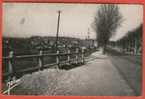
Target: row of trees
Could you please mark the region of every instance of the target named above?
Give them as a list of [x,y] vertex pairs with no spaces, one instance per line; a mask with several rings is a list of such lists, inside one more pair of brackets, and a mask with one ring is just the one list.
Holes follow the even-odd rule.
[[137,28],[134,30],[128,32],[126,36],[125,36],[121,39],[115,42],[110,42],[109,40],[115,33],[117,29],[121,26],[123,19],[123,17],[119,11],[119,7],[117,5],[113,4],[105,4],[101,5],[96,14],[94,22],[92,26],[95,31],[97,35],[97,39],[98,47],[99,47],[103,48],[103,52],[105,55],[107,45],[109,44],[113,45],[118,46],[118,48],[122,49],[123,52],[128,52],[139,53],[139,52],[141,53],[142,34],[143,30],[143,26],[142,24]]
[[120,48],[121,51],[125,53],[129,53],[138,54],[142,52],[142,39],[143,25],[142,24],[134,30],[132,31],[130,31],[126,34],[128,35],[126,35],[121,39],[115,42],[110,42],[111,45],[115,47],[116,45],[119,49]]
[[97,40],[98,46],[103,48],[103,53],[105,54],[106,50],[106,46],[108,43],[111,36],[112,38],[112,34],[113,36],[119,26],[121,25],[122,20],[122,16],[119,11],[119,7],[117,5],[111,4],[104,4],[102,5],[101,5],[96,14],[94,22],[92,26],[93,26],[93,28],[97,34]]

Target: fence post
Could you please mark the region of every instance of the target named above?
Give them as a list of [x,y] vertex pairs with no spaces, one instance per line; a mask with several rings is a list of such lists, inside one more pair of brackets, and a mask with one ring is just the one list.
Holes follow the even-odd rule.
[[58,49],[57,51],[56,61],[57,65],[57,70],[59,67],[60,62],[59,59],[59,53],[60,53]]
[[13,74],[13,66],[12,62],[14,57],[14,52],[12,51],[10,51],[9,54],[8,67],[9,65],[8,70],[9,74],[10,72],[10,76],[8,78],[8,85],[7,83],[8,87],[8,95],[10,95],[10,90],[11,82],[10,84],[11,80],[14,80],[12,79],[14,75]]
[[43,69],[43,65],[42,58],[43,51],[41,49],[39,52],[39,56],[40,55],[38,60],[39,64],[39,70]]
[[78,54],[79,56],[78,52],[79,52],[78,48],[76,48],[76,52],[75,56],[76,60],[76,64],[78,64]]
[[12,62],[14,55],[13,56],[14,52],[12,51],[10,51],[9,54],[9,58],[8,62],[9,70],[10,75],[13,76],[12,73],[13,75],[13,67]]
[[67,57],[68,65],[70,65],[70,50],[68,49],[67,55],[68,53]]
[[81,52],[81,60],[83,64],[84,62],[84,49],[82,47]]

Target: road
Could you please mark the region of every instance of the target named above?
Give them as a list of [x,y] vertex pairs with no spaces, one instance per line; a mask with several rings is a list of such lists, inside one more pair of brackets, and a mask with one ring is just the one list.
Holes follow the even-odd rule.
[[114,53],[116,52],[113,50],[109,50],[109,53],[108,54],[109,58],[114,66],[115,66],[120,74],[126,81],[130,87],[131,88],[134,90],[135,95],[141,95],[141,91],[142,89],[141,90],[142,85],[141,87],[142,83],[141,84],[142,80],[142,57],[139,55],[126,55],[118,53]]
[[[32,95],[55,95],[86,96],[136,96],[140,95],[141,91],[141,82],[141,67],[139,63],[130,62],[135,58],[130,57],[129,61],[127,58],[130,56],[117,56],[110,52],[106,55],[102,55],[101,52],[98,51],[89,56],[85,65],[79,67],[64,71],[60,73],[59,74],[59,69],[58,73],[53,70],[48,69],[48,70],[41,71],[38,73],[36,73],[22,77],[22,84],[17,87],[19,88],[14,90],[18,92],[18,94],[26,95],[28,94],[27,92]],[[15,92],[12,94],[16,94]],[[52,82],[52,87],[51,85]],[[53,90],[56,89],[58,90]]]

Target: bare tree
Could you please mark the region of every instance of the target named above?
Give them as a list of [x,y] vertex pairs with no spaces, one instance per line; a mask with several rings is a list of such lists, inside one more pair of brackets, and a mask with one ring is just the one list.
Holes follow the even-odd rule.
[[116,29],[120,26],[122,19],[122,17],[119,11],[119,7],[117,5],[111,4],[102,4],[104,5],[100,5],[100,7],[97,12],[95,18],[93,25],[93,27],[95,31],[97,34],[97,38],[98,46],[103,48],[103,52],[105,55],[106,50],[106,46],[111,36],[112,37],[116,31]]

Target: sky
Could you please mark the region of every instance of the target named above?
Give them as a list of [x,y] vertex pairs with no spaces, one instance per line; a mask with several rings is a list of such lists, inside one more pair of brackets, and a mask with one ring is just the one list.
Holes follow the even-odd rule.
[[[12,37],[20,37],[41,36],[56,36],[57,26],[58,10],[61,10],[60,19],[59,37],[60,36],[66,36],[80,38],[85,39],[88,35],[88,28],[90,33],[89,34],[90,38],[94,39],[96,38],[96,34],[92,28],[92,23],[94,22],[94,18],[100,5],[101,4],[66,4],[60,3],[62,4],[54,3],[5,3],[3,5],[3,36]],[[119,10],[122,16],[123,16],[123,20],[121,24],[121,27],[118,28],[115,34],[116,35],[111,38],[111,40],[117,40],[123,37],[127,32],[132,30],[136,28],[142,23],[143,23],[143,6],[141,5],[133,5],[121,4],[117,6],[119,6]]]

